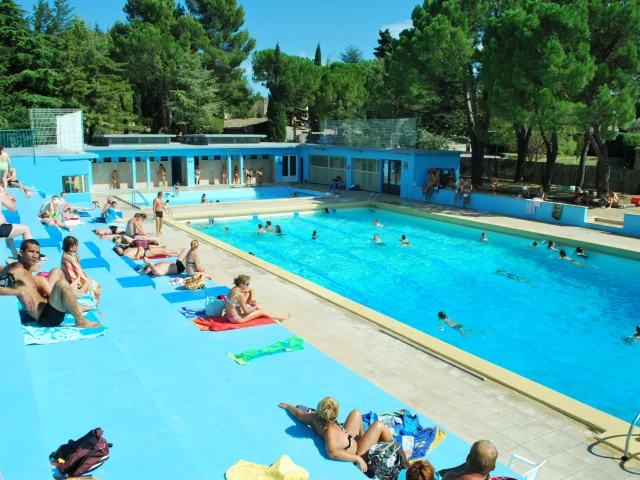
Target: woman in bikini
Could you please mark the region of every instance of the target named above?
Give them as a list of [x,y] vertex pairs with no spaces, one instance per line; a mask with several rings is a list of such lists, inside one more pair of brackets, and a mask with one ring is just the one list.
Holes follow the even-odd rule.
[[227,168],[227,164],[225,161],[222,165],[221,170],[222,184],[227,184],[227,176],[228,172]]
[[380,442],[393,440],[393,436],[386,426],[380,421],[375,422],[364,432],[361,412],[357,410],[351,410],[344,424],[338,423],[339,405],[335,399],[328,397],[319,402],[316,412],[310,411],[306,412],[287,403],[282,403],[278,405],[304,424],[310,426],[315,433],[324,440],[328,457],[334,460],[355,463],[363,473],[367,471],[367,460],[369,449]]
[[64,229],[70,232],[72,231],[71,227],[67,226],[62,219],[59,214],[55,213],[48,212],[44,212],[41,216],[41,223],[47,226],[54,226],[60,229]]
[[227,295],[226,302],[226,318],[232,323],[241,324],[260,317],[269,317],[275,320],[284,321],[290,318],[290,314],[280,317],[272,315],[259,308],[254,298],[253,290],[250,287],[250,277],[246,275],[240,275],[234,279],[234,286]]
[[198,276],[202,278],[207,278],[213,280],[213,276],[205,271],[201,266],[199,261],[199,257],[197,251],[199,247],[199,242],[196,240],[192,240],[190,247],[191,247],[186,256],[185,261],[186,272],[188,277],[193,277]]
[[233,176],[233,183],[236,184],[236,183],[238,184],[240,183],[239,179],[239,175],[238,166],[236,166],[234,167]]

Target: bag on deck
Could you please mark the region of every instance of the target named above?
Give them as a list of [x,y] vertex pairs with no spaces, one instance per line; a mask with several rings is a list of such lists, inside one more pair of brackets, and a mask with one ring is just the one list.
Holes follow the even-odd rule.
[[201,289],[205,287],[205,280],[203,276],[199,275],[194,276],[185,278],[184,285],[185,289],[192,290],[197,290]]
[[402,470],[406,470],[409,465],[405,455],[399,443],[391,439],[390,441],[380,442],[371,448],[369,452],[367,465],[368,469],[366,473],[370,478],[376,478],[380,480],[396,480]]
[[205,301],[205,311],[207,317],[215,317],[222,316],[225,309],[225,301],[221,299],[214,297],[208,297]]
[[69,476],[79,476],[94,470],[103,464],[109,457],[109,449],[114,445],[107,442],[102,436],[104,430],[97,428],[89,432],[78,440],[69,440],[69,442],[59,447],[56,451],[51,453],[49,458],[51,463],[61,474],[65,474]]

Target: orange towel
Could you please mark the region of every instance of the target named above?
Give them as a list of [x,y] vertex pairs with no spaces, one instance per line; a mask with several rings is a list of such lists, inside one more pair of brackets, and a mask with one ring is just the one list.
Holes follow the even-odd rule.
[[217,317],[200,317],[191,321],[202,331],[224,331],[259,326],[277,323],[271,318],[266,316],[262,316],[244,323],[238,324],[232,323],[224,316]]

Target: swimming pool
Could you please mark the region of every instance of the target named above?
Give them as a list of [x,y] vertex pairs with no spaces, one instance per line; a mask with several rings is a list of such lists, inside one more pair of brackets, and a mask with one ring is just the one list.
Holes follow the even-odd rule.
[[[169,199],[169,205],[201,204],[202,195],[206,194],[208,202],[234,202],[245,201],[268,200],[287,198],[293,197],[296,192],[299,197],[311,197],[324,195],[323,193],[298,189],[290,187],[267,187],[251,188],[238,187],[234,188],[221,188],[217,189],[188,191],[184,190],[180,191],[178,197],[174,194],[172,189],[164,194],[165,200]],[[147,195],[147,199],[151,200],[151,198]]]
[[[519,238],[490,232],[488,243],[479,242],[480,230],[386,212],[357,209],[333,213],[287,214],[217,221],[215,226],[201,231],[329,289],[469,352],[624,420],[631,421],[637,412],[637,388],[640,383],[640,341],[630,345],[622,338],[633,333],[638,322],[636,307],[640,290],[640,262],[590,252],[584,267],[558,260],[558,253],[542,248],[522,250],[532,242]],[[467,337],[448,327],[438,331],[437,313],[442,310],[467,329]],[[268,220],[279,224],[286,235],[256,235],[257,224]],[[415,248],[400,248],[399,237],[406,234]],[[387,245],[377,246],[367,242],[376,232]],[[386,228],[373,227],[373,218],[378,219]],[[318,240],[311,240],[312,230],[318,231]],[[230,233],[221,232],[226,225]]]

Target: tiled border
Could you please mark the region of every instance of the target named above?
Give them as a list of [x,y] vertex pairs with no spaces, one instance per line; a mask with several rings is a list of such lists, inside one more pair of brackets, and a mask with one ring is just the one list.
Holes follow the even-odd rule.
[[[526,396],[587,426],[599,433],[598,438],[607,444],[619,450],[624,450],[625,435],[629,429],[630,424],[608,414],[478,357],[455,347],[369,308],[274,265],[251,255],[183,224],[175,218],[165,219],[166,223],[258,267],[370,322],[401,337],[504,386]],[[405,207],[378,203],[375,207],[394,212],[451,223],[485,228],[518,236],[530,237],[532,232],[519,229],[511,229],[500,226],[492,226],[487,223],[435,213],[425,212]],[[245,216],[260,214],[290,212],[292,208],[288,208],[284,206],[261,209],[258,213],[254,210],[238,210],[223,212],[216,212],[216,217]],[[326,208],[361,208],[371,205],[368,201],[347,204],[296,206],[295,210],[311,211]],[[636,252],[593,244],[588,244],[589,248],[607,253],[634,259],[640,258]],[[200,218],[209,214],[200,212],[177,217],[181,220]],[[549,237],[555,240],[572,244],[574,240],[557,237]],[[632,454],[640,456],[640,450]]]

